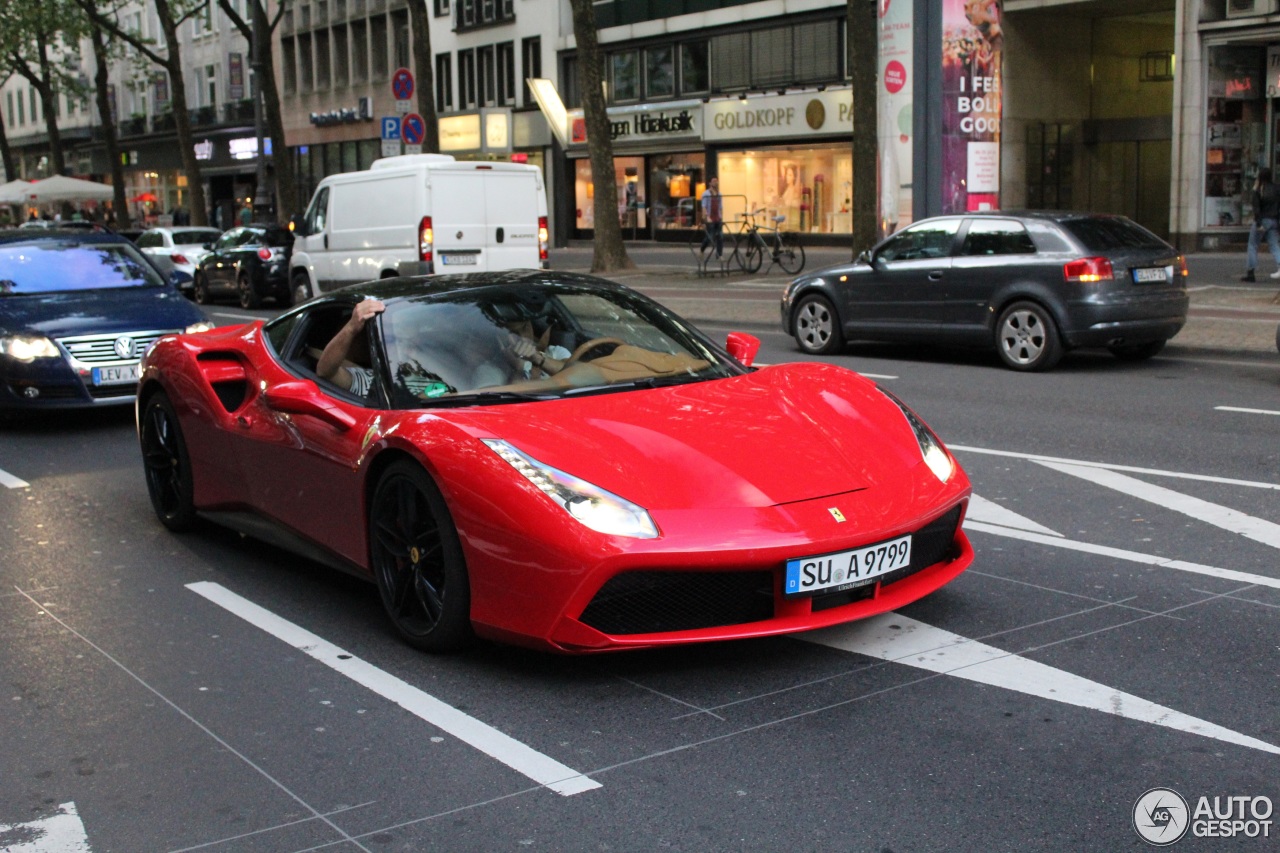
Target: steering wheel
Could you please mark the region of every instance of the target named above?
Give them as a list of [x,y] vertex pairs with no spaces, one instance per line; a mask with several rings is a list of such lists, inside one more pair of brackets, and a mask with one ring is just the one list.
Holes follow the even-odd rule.
[[579,361],[584,360],[586,355],[592,352],[595,348],[611,344],[618,346],[625,345],[626,341],[617,338],[609,337],[602,337],[589,340],[576,348],[570,356],[565,362],[566,367]]

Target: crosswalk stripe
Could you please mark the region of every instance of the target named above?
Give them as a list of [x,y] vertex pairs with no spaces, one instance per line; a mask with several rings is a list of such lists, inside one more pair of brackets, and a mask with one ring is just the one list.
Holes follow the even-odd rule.
[[1216,504],[1142,481],[1110,470],[1040,460],[1036,460],[1037,464],[1169,509],[1275,548],[1280,548],[1280,525]]
[[1031,531],[1053,536],[1062,535],[1003,506],[981,497],[974,492],[971,497],[965,519],[1014,529]]

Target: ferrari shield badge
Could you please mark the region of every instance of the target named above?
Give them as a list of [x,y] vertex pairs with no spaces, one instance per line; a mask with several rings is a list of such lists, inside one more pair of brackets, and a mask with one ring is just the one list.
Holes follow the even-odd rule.
[[831,507],[827,509],[836,522],[842,523],[846,521],[846,518],[839,508],[835,507]]

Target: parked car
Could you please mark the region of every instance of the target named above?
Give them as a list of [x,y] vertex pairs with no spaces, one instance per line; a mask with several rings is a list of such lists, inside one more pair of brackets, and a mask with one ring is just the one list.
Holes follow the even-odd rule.
[[[849,622],[903,607],[954,580],[974,557],[960,522],[971,491],[967,477],[934,434],[907,406],[854,371],[817,362],[750,368],[759,340],[735,332],[723,348],[653,301],[613,282],[566,273],[516,272],[387,279],[321,296],[275,318],[162,341],[145,359],[137,413],[143,466],[154,511],[173,530],[189,529],[200,514],[374,581],[392,625],[409,644],[428,650],[452,650],[476,634],[544,649],[591,652],[775,635]],[[324,352],[366,296],[386,306],[354,337],[363,345]],[[323,379],[316,370],[345,354],[352,365]],[[363,372],[365,382],[336,381],[352,370]]]
[[1170,244],[1123,216],[1050,211],[968,213],[928,218],[905,227],[851,263],[797,276],[786,289],[781,306],[783,327],[807,354],[830,354],[854,340],[932,342],[994,347],[1007,367],[1028,372],[1052,368],[1068,349],[1103,346],[1125,361],[1152,358],[1185,325],[1189,306],[1186,262]]
[[39,220],[29,220],[20,224],[19,229],[56,229],[82,231],[99,231],[106,230],[101,224],[87,220],[72,220],[58,221],[38,219]]
[[546,193],[540,168],[519,163],[456,161],[451,155],[419,154],[377,159],[368,170],[328,175],[318,185],[305,216],[295,222],[297,239],[291,263],[295,302],[350,284],[392,275],[530,269],[548,266],[548,227]]
[[222,232],[217,228],[178,226],[151,228],[139,235],[135,242],[142,251],[151,258],[166,276],[173,272],[179,273],[177,279],[180,289],[187,293],[192,292],[195,268],[203,256],[209,252],[209,246],[221,237]]
[[232,228],[221,235],[211,246],[209,251],[196,266],[193,276],[193,295],[196,302],[206,304],[223,295],[234,295],[243,309],[259,308],[265,298],[273,298],[277,304],[287,307],[292,304],[292,293],[289,286],[289,265],[293,236],[288,229],[274,224],[252,224]]
[[130,241],[115,234],[54,229],[19,229],[0,233],[0,410],[65,408],[130,403],[136,393],[139,359],[160,337],[175,332],[196,332],[213,328],[202,313],[165,280]]

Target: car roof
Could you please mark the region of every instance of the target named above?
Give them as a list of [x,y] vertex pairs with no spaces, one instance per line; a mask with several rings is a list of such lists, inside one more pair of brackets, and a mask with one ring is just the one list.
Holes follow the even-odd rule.
[[965,217],[974,218],[1002,218],[1033,219],[1056,222],[1079,219],[1127,219],[1123,215],[1072,210],[1046,210],[1011,209],[1007,210],[994,210],[968,211],[936,215],[927,219],[935,219]]
[[104,230],[96,231],[77,229],[49,228],[32,228],[27,230],[18,229],[0,233],[0,243],[63,242],[70,241],[84,243],[123,243],[132,245],[132,241],[116,233]]

